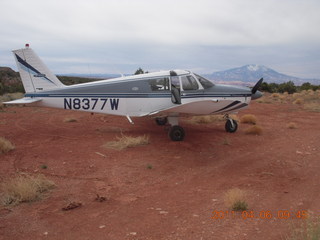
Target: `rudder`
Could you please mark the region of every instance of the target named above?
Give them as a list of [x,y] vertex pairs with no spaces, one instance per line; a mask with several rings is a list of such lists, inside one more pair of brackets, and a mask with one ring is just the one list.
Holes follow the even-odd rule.
[[59,88],[64,87],[64,86],[59,80],[47,67],[31,48],[30,49],[27,45],[26,48],[15,50],[13,52],[23,85],[25,89],[26,93],[35,92]]

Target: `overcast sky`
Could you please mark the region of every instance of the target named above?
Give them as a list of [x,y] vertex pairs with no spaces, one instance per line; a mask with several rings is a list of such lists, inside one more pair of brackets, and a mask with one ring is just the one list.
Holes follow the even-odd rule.
[[133,73],[139,66],[148,71],[178,69],[186,69],[201,73],[209,73],[250,64],[261,64],[285,74],[307,78],[320,78],[320,0],[314,0],[190,0],[155,0],[57,0],[53,1],[41,0],[0,0],[0,66],[15,66],[11,50],[23,47],[26,42],[32,47],[54,73]]

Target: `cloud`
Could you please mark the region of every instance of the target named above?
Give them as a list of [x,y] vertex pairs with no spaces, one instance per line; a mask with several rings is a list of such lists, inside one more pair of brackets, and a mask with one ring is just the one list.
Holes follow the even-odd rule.
[[[318,30],[320,2],[315,0],[268,0],[264,1],[246,0],[218,0],[214,1],[206,0],[151,1],[143,0],[130,1],[126,0],[80,0],[76,1],[68,0],[45,1],[35,0],[24,1],[20,0],[1,0],[0,7],[3,11],[0,17],[1,36],[0,43],[0,52],[22,47],[27,41],[46,58],[58,58],[68,66],[66,59],[75,58],[74,64],[81,64],[77,60],[81,59],[87,61],[91,64],[97,64],[100,60],[106,64],[128,65],[127,69],[136,64],[155,64],[154,68],[165,67],[163,61],[177,67],[183,64],[196,69],[215,69],[233,63],[264,58],[266,62],[270,62],[266,57],[262,56],[262,52],[271,58],[271,51],[274,57],[289,61],[273,50],[283,46],[290,55],[301,53],[301,49],[318,48],[320,44],[320,34]],[[208,65],[201,67],[203,59],[216,63],[215,67]],[[0,64],[5,60],[0,56]],[[58,68],[57,62],[50,60]],[[310,61],[316,57],[310,56]],[[253,49],[260,51],[254,53]],[[10,55],[6,53],[4,57]]]
[[42,1],[36,0],[24,1],[12,0],[2,0],[2,9],[8,9],[0,17],[4,25],[8,25],[6,31],[12,34],[16,30],[22,34],[42,40],[52,39],[57,41],[78,42],[84,43],[89,42],[118,42],[122,43],[130,41],[139,42],[151,42],[164,44],[247,45],[260,45],[301,41],[320,41],[320,33],[316,29],[320,19],[318,12],[320,3],[313,1],[303,1],[287,0],[279,1],[269,0],[258,3],[252,0],[210,1],[148,1],[144,0],[136,1],[114,0],[104,1],[96,0],[92,1],[80,0],[75,2],[70,0]]

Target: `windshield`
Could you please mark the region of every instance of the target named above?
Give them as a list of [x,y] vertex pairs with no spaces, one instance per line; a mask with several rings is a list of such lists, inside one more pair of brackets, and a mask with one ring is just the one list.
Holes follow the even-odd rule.
[[195,75],[203,87],[205,89],[213,87],[215,85],[210,81],[208,80],[203,77],[200,76],[196,74]]

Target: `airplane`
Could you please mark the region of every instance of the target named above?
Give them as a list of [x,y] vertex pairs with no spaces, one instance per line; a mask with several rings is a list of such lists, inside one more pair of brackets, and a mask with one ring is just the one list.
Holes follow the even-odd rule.
[[156,123],[161,126],[169,124],[169,138],[174,141],[182,141],[185,137],[185,131],[179,124],[179,117],[195,115],[223,114],[226,120],[225,130],[230,133],[236,132],[239,124],[228,115],[248,107],[250,101],[261,97],[262,93],[258,89],[264,79],[262,77],[253,88],[216,84],[193,72],[185,70],[177,70],[163,71],[122,77],[66,86],[53,74],[30,47],[27,43],[24,48],[12,51],[26,92],[24,98],[4,103],[8,104],[31,104],[38,106],[107,114],[125,116],[132,125],[134,123],[131,117],[148,117],[155,118]]

